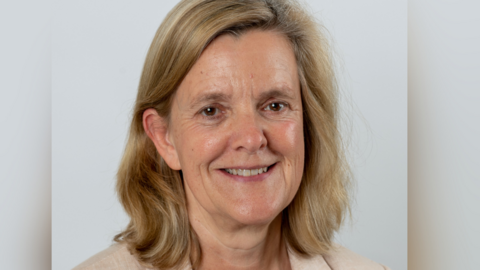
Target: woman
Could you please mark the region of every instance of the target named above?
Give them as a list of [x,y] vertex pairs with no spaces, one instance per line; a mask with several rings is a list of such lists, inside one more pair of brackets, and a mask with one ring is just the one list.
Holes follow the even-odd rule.
[[312,18],[294,2],[282,0],[186,0],[179,3],[168,15],[158,30],[147,56],[139,87],[128,144],[118,173],[117,189],[122,203],[131,220],[126,230],[115,237],[117,244],[88,260],[76,269],[364,269],[387,269],[332,242],[333,233],[338,230],[349,207],[348,184],[348,169],[344,161],[337,129],[336,90],[327,43]]

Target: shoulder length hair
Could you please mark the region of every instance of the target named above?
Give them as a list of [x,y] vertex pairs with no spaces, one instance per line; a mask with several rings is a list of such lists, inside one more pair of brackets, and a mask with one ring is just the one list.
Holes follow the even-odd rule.
[[307,256],[324,253],[330,249],[334,232],[338,230],[349,207],[348,185],[349,177],[338,129],[337,90],[328,41],[311,15],[295,1],[287,0],[183,0],[169,13],[157,31],[147,55],[140,82],[127,145],[117,175],[117,190],[120,201],[131,219],[126,229],[115,237],[114,241],[127,243],[130,250],[142,263],[161,269],[170,268],[191,262],[194,268],[201,262],[201,251],[196,235],[189,223],[181,171],[175,171],[169,168],[147,136],[142,124],[143,112],[149,108],[155,108],[160,115],[168,120],[172,99],[178,86],[210,42],[220,35],[227,34],[238,36],[251,29],[270,30],[284,34],[292,44],[298,66],[303,107],[305,155],[305,166],[299,190],[291,203],[282,213],[282,233],[285,240],[294,252]]

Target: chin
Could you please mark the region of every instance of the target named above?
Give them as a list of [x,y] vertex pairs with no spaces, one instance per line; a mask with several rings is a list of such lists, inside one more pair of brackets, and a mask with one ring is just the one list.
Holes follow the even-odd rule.
[[245,225],[263,225],[271,223],[278,215],[282,213],[283,208],[279,209],[278,207],[259,207],[257,206],[255,207],[244,206],[239,208],[235,209],[235,213],[231,216],[238,222]]

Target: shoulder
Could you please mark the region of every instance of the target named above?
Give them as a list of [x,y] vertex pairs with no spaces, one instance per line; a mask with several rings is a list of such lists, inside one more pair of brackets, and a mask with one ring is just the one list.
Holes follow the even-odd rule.
[[364,270],[390,270],[389,268],[382,265],[360,255],[338,244],[334,244],[333,248],[327,254],[323,255],[325,260],[332,270],[340,269]]
[[124,244],[115,244],[93,256],[82,263],[72,270],[108,270],[112,269],[124,270],[128,269],[137,270],[143,270],[147,268],[141,266],[134,256],[129,252],[127,246]]
[[389,268],[357,254],[342,246],[335,244],[329,252],[323,255],[318,255],[307,258],[301,256],[289,250],[289,254],[291,265],[293,270],[390,270]]

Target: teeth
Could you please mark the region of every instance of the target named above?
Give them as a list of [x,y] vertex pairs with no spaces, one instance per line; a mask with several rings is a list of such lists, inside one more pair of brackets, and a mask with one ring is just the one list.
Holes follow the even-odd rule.
[[264,167],[262,168],[249,170],[239,169],[225,169],[229,174],[236,175],[244,176],[248,177],[249,176],[253,176],[261,174],[267,172],[268,168],[269,167]]

